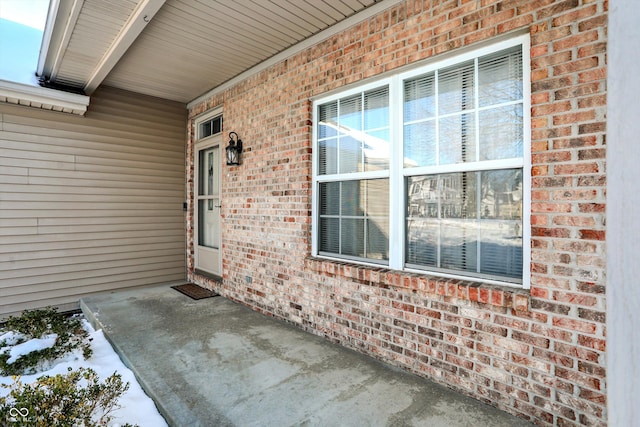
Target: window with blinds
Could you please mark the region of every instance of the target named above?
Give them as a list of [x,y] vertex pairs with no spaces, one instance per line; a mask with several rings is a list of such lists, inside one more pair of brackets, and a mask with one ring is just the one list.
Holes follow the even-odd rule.
[[528,113],[530,108],[528,70],[528,36],[524,36],[393,76],[314,103],[314,255],[385,264],[393,268],[457,277],[470,277],[483,281],[528,286],[529,258],[529,161]]
[[317,174],[320,178],[318,189],[318,253],[326,255],[332,255],[375,262],[386,262],[389,256],[389,184],[388,179],[389,161],[390,127],[389,92],[387,85],[360,92],[318,106],[318,122],[317,139],[318,157]]

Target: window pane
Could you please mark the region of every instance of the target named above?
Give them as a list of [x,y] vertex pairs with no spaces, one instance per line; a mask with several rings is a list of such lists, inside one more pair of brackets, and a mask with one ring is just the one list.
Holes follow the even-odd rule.
[[471,272],[476,272],[477,268],[477,224],[475,221],[453,220],[441,222],[441,251],[440,268]]
[[371,217],[367,218],[367,227],[366,232],[367,234],[366,257],[372,259],[385,260],[389,260],[389,237],[388,233],[389,227],[389,223],[388,216],[384,217]]
[[364,245],[365,237],[364,226],[365,222],[364,218],[360,219],[354,219],[346,218],[341,221],[342,226],[341,235],[341,253],[346,255],[365,258]]
[[340,220],[337,218],[325,218],[321,217],[319,220],[319,251],[328,253],[339,254],[340,242]]
[[519,45],[509,49],[479,58],[478,62],[479,76],[479,103],[480,107],[488,106],[511,101],[521,100],[523,96],[523,90],[522,49]]
[[333,174],[337,173],[338,156],[337,145],[337,139],[333,138],[328,140],[318,142],[319,151],[318,160],[319,161],[318,170],[318,175]]
[[207,150],[202,150],[198,152],[198,195],[205,195],[206,193],[208,172],[207,169],[206,160],[207,160],[206,156]]
[[202,200],[202,199],[198,201],[198,245],[214,248],[218,248],[216,243],[219,239],[218,235],[220,228],[220,216],[215,205],[219,204],[219,199]]
[[339,215],[340,211],[340,188],[341,184],[338,182],[328,182],[320,184],[319,189],[319,207],[320,215]]
[[432,72],[418,78],[410,80],[404,82],[404,123],[434,117],[435,113],[435,73]]
[[212,195],[216,194],[218,190],[218,186],[214,179],[217,175],[219,166],[218,147],[206,149],[198,151],[198,195],[202,196],[205,195]]
[[349,136],[341,136],[339,139],[339,148],[338,157],[339,169],[338,173],[345,173],[362,172],[362,140]]
[[340,113],[339,118],[340,132],[349,132],[355,130],[362,130],[362,102],[361,95],[359,94],[352,97],[341,99],[339,105],[339,109]]
[[367,130],[385,127],[389,127],[389,101],[388,88],[387,86],[364,93],[364,129]]
[[366,257],[370,259],[389,260],[389,179],[365,180],[366,186],[366,215],[367,219],[366,228]]
[[337,101],[321,105],[318,107],[318,138],[321,139],[337,136],[337,118],[338,106]]
[[474,113],[444,117],[439,120],[439,158],[440,164],[452,164],[476,161],[476,151],[475,122]]
[[406,255],[406,263],[429,267],[437,267],[438,257],[438,239],[439,221],[420,219],[408,219],[407,224]]
[[477,172],[466,172],[406,177],[407,204],[406,209],[406,263],[411,266],[430,268],[454,273],[463,272],[494,278],[520,279],[522,274],[522,169],[511,169]]
[[474,108],[474,61],[468,61],[468,62],[450,67],[439,71],[438,78],[438,95],[439,115],[455,113]]
[[506,106],[480,111],[479,115],[480,131],[480,160],[489,160],[513,158],[521,158],[523,155],[523,117],[522,104],[514,104]]
[[369,132],[365,135],[365,140],[363,145],[365,166],[365,171],[386,170],[389,168],[390,133],[390,128],[383,129]]
[[517,278],[522,278],[522,266],[523,258],[521,228],[518,221],[483,221],[482,224],[480,237],[481,241],[480,251],[481,255],[480,268],[480,273]]
[[477,187],[476,172],[465,172],[463,173],[457,173],[442,175],[439,178],[439,194],[441,210],[441,218],[477,218]]
[[411,218],[419,217],[438,218],[439,208],[438,185],[438,175],[431,175],[427,176],[407,177],[407,191],[408,201],[407,206],[408,216]]
[[[320,183],[319,188],[319,217],[319,250],[326,253],[375,260],[389,260],[389,179],[376,179],[374,180],[359,180],[325,183]],[[336,196],[338,201],[334,203]]]
[[436,164],[436,148],[435,123],[434,119],[429,121],[411,124],[404,126],[404,167],[432,166]]
[[510,169],[506,170],[485,171],[481,173],[481,213],[483,219],[509,219],[522,221],[522,169]]
[[366,194],[365,181],[359,181],[346,181],[341,183],[342,192],[341,195],[341,216],[362,216],[365,208]]
[[210,120],[200,124],[200,139],[205,138],[212,135],[212,123]]
[[378,179],[363,181],[366,185],[366,212],[368,216],[383,217],[388,217],[389,211],[389,191],[388,187],[389,181],[386,179]]
[[210,119],[200,124],[199,133],[198,138],[202,139],[221,132],[222,130],[222,116],[219,116],[212,119]]

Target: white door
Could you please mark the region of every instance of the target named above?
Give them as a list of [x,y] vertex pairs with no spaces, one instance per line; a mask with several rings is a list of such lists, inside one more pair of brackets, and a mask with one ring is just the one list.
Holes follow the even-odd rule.
[[199,149],[196,154],[197,192],[196,221],[196,239],[195,262],[197,268],[222,277],[221,236],[221,210],[220,187],[221,160],[220,155],[219,141],[216,145],[212,145]]

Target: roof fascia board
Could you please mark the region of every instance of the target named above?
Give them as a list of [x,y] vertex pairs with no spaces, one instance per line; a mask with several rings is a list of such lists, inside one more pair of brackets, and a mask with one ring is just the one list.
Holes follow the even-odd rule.
[[90,97],[41,87],[28,85],[4,80],[0,80],[0,97],[4,97],[18,100],[20,104],[33,105],[31,104],[39,105],[40,108],[59,111],[70,112],[75,114],[84,115],[90,102]]
[[37,74],[41,77],[45,77],[50,80],[55,80],[58,71],[63,57],[65,53],[84,3],[84,0],[61,1],[57,0],[52,0],[50,4],[41,47],[39,56]]
[[133,43],[151,20],[167,0],[142,0],[133,12],[112,44],[102,58],[86,83],[84,87],[84,92],[90,95],[94,92]]
[[50,0],[48,10],[43,36],[40,49],[36,75],[41,76],[44,69],[44,65],[45,61],[51,41],[54,28],[54,23],[57,16],[60,4],[60,0]]
[[191,101],[187,105],[187,109],[191,109],[195,106],[204,101],[230,88],[249,77],[262,71],[292,56],[321,42],[326,39],[338,34],[359,23],[374,16],[383,11],[406,0],[384,0],[380,2],[368,7],[362,11],[345,19],[326,29],[298,43],[251,68],[203,94]]

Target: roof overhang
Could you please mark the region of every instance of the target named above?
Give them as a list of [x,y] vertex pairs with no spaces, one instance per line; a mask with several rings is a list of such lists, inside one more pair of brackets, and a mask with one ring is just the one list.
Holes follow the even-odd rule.
[[89,0],[51,0],[38,67],[38,76],[50,87],[71,89],[90,95],[100,84],[188,104],[197,101],[201,96],[251,74],[333,34],[337,30],[364,20],[402,0],[258,0],[244,0],[240,2],[225,0],[112,0],[108,2]]
[[42,109],[82,115],[86,112],[90,99],[88,96],[55,90],[47,88],[2,80],[0,80],[0,102],[4,102],[13,104],[33,107]]
[[[132,9],[118,13],[118,18],[122,17],[122,25],[113,26],[112,41],[106,50],[95,49],[96,56],[82,65],[83,69],[80,78],[66,84],[71,87],[90,95],[95,91],[163,5],[166,0],[139,0]],[[49,82],[64,86],[65,82],[60,83],[58,77],[63,61],[76,30],[76,26],[82,14],[86,12],[85,5],[85,0],[51,0],[39,59],[37,73],[45,85]]]

